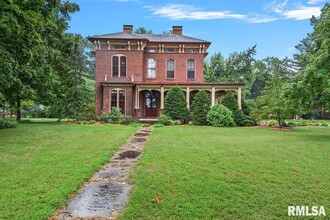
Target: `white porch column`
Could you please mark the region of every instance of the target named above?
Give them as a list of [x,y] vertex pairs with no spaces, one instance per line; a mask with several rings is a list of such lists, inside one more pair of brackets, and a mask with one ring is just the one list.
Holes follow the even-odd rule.
[[215,104],[215,87],[212,87],[211,94],[211,106],[214,106]]
[[238,105],[240,110],[242,110],[241,103],[241,87],[238,87],[237,92],[237,99]]
[[190,109],[190,87],[187,87],[186,90],[186,96],[187,108]]
[[160,109],[164,109],[164,88],[165,87],[161,86],[161,92],[160,90],[161,94],[161,104]]

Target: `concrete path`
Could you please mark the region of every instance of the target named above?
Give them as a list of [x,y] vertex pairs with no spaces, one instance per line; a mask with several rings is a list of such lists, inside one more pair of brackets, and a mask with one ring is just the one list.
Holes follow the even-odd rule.
[[109,163],[104,166],[92,176],[90,180],[83,185],[67,203],[65,207],[59,210],[57,214],[49,219],[54,220],[76,220],[80,219],[97,220],[106,220],[115,219],[123,210],[127,204],[132,186],[127,183],[128,176],[133,166],[137,163],[143,152],[145,144],[151,132],[151,128],[142,128],[129,138],[127,142],[119,148],[117,152],[112,157]]

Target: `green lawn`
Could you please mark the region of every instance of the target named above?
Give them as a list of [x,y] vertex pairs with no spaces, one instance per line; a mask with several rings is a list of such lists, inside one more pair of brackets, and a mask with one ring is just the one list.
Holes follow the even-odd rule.
[[12,129],[0,130],[0,219],[34,219],[47,219],[48,216],[52,215],[55,209],[62,206],[70,194],[79,188],[91,175],[95,171],[108,161],[108,159],[127,139],[137,129],[130,126],[88,125],[63,125],[55,123],[33,123],[29,124],[21,124],[17,129]]
[[[252,128],[222,128],[183,126],[176,126],[155,129],[145,149],[144,155],[132,175],[131,180],[135,185],[128,207],[124,213],[121,219],[287,219],[287,206],[292,205],[324,206],[327,214],[330,215],[330,129],[322,127],[308,127],[296,128],[292,131],[267,130]],[[152,199],[157,197],[164,198],[160,203],[153,203]]]

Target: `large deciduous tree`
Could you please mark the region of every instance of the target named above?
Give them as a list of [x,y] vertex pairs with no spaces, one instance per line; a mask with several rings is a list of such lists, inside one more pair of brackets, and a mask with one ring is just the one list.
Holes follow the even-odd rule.
[[[308,46],[304,46],[305,50],[301,50],[300,54],[296,55],[296,59],[301,63],[302,70],[295,80],[291,88],[292,92],[302,91],[302,94],[297,97],[292,96],[302,104],[305,109],[311,109],[322,106],[327,110],[330,110],[330,4],[328,3],[322,8],[320,18],[312,17],[311,24],[313,27],[313,32],[308,35]],[[297,47],[301,45],[300,43]]]
[[54,82],[58,80],[53,66],[51,61],[60,55],[59,48],[62,42],[64,32],[68,27],[68,22],[70,15],[79,9],[78,5],[74,3],[49,0],[44,0],[40,1],[34,0],[29,1],[13,0],[0,1],[0,66],[0,92],[11,106],[16,106],[18,121],[20,118],[21,100],[29,99],[44,103],[51,101]]

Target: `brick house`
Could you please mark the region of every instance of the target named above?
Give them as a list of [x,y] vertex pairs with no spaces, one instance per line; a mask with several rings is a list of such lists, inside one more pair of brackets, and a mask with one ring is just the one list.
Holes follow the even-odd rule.
[[229,90],[237,91],[238,104],[241,109],[241,88],[245,83],[204,83],[204,58],[208,55],[207,50],[211,43],[207,41],[194,38],[182,35],[182,26],[173,26],[172,34],[133,34],[133,25],[123,25],[123,32],[94,36],[88,39],[94,43],[96,60],[96,114],[99,115],[103,112],[110,112],[113,106],[121,109],[125,116],[133,116],[141,120],[150,120],[154,119],[160,115],[164,108],[164,99],[168,90],[175,85],[180,86],[185,94],[188,108],[190,107],[194,94],[200,90],[206,90],[210,95],[212,105],[221,102],[221,97]]

